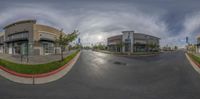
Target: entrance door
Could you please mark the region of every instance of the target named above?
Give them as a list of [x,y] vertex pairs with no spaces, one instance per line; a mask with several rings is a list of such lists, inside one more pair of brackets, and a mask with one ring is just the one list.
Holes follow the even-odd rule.
[[44,55],[48,55],[48,44],[47,43],[43,43],[43,51]]
[[125,52],[130,52],[130,43],[125,43]]
[[125,40],[125,52],[131,52],[131,42],[130,38],[126,39]]
[[19,42],[15,43],[14,44],[14,53],[12,54],[16,55],[20,55],[21,53],[20,48],[21,50],[21,43],[17,43]]

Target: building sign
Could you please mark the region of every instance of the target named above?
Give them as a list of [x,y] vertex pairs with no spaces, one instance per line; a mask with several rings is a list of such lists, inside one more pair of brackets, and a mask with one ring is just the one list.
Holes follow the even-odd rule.
[[56,34],[55,36],[52,32],[51,34],[49,33],[41,32],[40,35],[40,39],[47,40],[53,40],[53,42],[56,38]]

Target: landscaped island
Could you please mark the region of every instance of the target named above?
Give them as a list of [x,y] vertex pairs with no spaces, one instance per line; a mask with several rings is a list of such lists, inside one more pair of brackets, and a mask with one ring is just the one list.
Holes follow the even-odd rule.
[[76,51],[65,58],[64,59],[63,61],[56,61],[44,64],[33,64],[35,65],[27,64],[20,64],[12,62],[2,59],[0,59],[0,66],[2,66],[10,70],[14,71],[18,73],[29,74],[38,74],[47,73],[55,70],[65,65],[66,64],[72,59],[79,53],[79,49],[78,51]]
[[192,58],[192,60],[199,64],[200,64],[200,57],[197,56],[191,53],[189,53],[187,54],[191,57],[189,58]]

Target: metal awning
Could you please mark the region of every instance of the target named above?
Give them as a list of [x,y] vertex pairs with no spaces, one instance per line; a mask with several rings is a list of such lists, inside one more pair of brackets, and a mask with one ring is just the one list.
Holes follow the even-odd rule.
[[19,38],[21,39],[16,39],[4,41],[7,43],[14,42],[24,41],[28,41],[28,38]]
[[55,40],[46,38],[40,38],[39,42],[40,41],[44,41],[51,42],[55,42]]

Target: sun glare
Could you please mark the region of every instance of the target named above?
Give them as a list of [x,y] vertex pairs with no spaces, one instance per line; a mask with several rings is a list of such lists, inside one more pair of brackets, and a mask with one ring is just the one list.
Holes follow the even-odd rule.
[[97,36],[98,40],[102,40],[103,39],[102,35],[99,35]]

